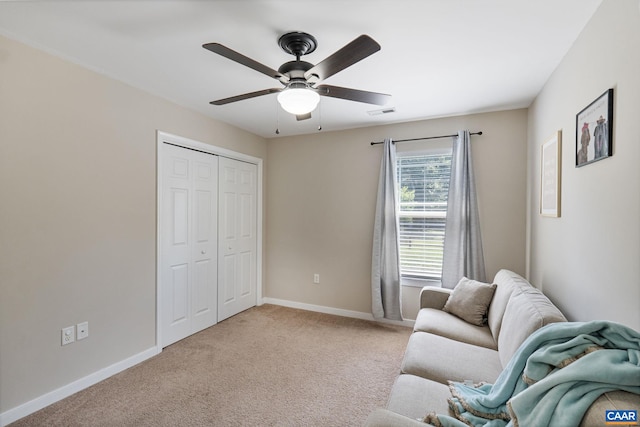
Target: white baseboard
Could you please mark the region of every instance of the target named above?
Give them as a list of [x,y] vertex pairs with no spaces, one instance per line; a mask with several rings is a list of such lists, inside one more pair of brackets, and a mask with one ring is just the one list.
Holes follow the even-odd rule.
[[415,322],[414,320],[408,320],[398,321],[383,319],[377,319],[370,313],[361,312],[317,305],[273,298],[265,297],[262,300],[263,303],[276,305],[299,309],[316,312],[366,320],[409,327],[413,327]]
[[160,352],[156,346],[102,369],[34,399],[0,414],[0,426],[5,426],[69,396],[75,393],[91,386],[103,380],[140,363],[156,355]]

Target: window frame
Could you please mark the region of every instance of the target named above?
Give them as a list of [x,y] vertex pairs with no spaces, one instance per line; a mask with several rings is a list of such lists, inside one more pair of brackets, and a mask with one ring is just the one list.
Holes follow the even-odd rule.
[[[402,150],[398,146],[396,153],[396,168],[399,168],[399,163],[401,158],[410,157],[415,157],[431,155],[452,155],[452,146],[451,142],[436,142],[432,142],[428,148],[423,147],[415,148],[408,147]],[[403,275],[401,271],[401,286],[417,287],[421,287],[429,285],[441,286],[441,277],[436,277],[412,275]],[[398,220],[400,220],[400,202],[401,186],[399,181],[396,189],[398,200]]]

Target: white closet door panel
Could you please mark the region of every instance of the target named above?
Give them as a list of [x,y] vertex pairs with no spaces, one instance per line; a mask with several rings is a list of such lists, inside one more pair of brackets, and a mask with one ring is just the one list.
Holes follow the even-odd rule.
[[253,205],[255,197],[254,195],[245,193],[239,195],[239,214],[240,218],[239,225],[239,237],[242,239],[252,239],[254,236],[255,229],[254,225],[255,221],[253,214],[255,210]]
[[217,157],[207,154],[165,144],[163,148],[164,160],[163,164],[162,189],[163,201],[162,205],[161,244],[161,286],[162,316],[161,320],[162,346],[168,345],[217,322],[217,192],[218,182]]
[[196,261],[194,271],[193,290],[194,300],[193,298],[194,314],[196,316],[204,314],[211,309],[209,302],[210,293],[211,291],[208,285],[208,277],[210,276],[211,260],[202,260],[200,261]]
[[255,267],[254,255],[253,251],[248,251],[240,254],[239,259],[239,266],[238,270],[240,275],[239,283],[240,287],[239,291],[240,293],[240,297],[243,298],[249,296],[253,291],[254,265]]
[[171,310],[170,313],[171,325],[174,326],[185,322],[188,318],[188,284],[189,268],[188,264],[181,264],[179,265],[171,266],[170,291],[173,300],[169,301]]
[[192,300],[193,311],[192,332],[196,332],[211,326],[217,322],[217,184],[218,179],[217,172],[217,157],[215,163],[210,162],[211,156],[203,154],[207,162],[195,161],[194,166],[194,181],[193,185],[195,197],[193,216],[194,222],[192,254],[191,258],[194,263],[194,274]]
[[256,293],[257,289],[256,263],[257,241],[256,233],[257,225],[256,199],[257,195],[257,169],[256,165],[220,157],[220,175],[219,190],[221,195],[220,200],[219,237],[219,293],[218,320],[220,321],[255,305],[257,301]]
[[211,241],[211,230],[212,226],[210,217],[213,215],[212,208],[212,198],[213,196],[211,192],[200,190],[196,192],[196,213],[197,217],[195,235],[196,242],[200,244]]
[[222,200],[222,204],[224,212],[222,227],[221,226],[223,240],[232,247],[227,246],[227,251],[232,251],[233,242],[237,239],[237,202],[236,204],[237,195],[232,192],[224,192]]
[[189,192],[188,188],[172,188],[170,189],[172,200],[172,239],[171,243],[173,246],[186,245],[188,242],[188,229],[189,223],[188,219],[189,213]]
[[235,302],[236,298],[236,255],[232,253],[231,254],[227,254],[223,257],[222,266],[222,272],[223,272],[221,285],[222,293],[222,301],[225,306],[229,305],[231,303]]

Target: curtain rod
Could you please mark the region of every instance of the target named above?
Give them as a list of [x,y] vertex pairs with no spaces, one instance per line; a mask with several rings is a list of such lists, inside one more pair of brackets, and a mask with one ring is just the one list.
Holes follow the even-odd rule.
[[[455,137],[459,135],[441,135],[443,136],[438,136],[426,137],[410,139],[398,140],[393,141],[393,143],[404,142],[421,140],[440,139],[440,138]],[[384,141],[380,141],[378,142],[372,142],[369,144],[373,145],[382,144],[384,143]],[[481,135],[484,133],[481,131],[473,133],[470,133],[470,135]]]

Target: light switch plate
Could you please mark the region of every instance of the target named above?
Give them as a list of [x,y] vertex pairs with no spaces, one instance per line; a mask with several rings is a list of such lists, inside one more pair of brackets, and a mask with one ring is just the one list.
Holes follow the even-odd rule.
[[75,328],[74,326],[70,326],[62,329],[61,338],[61,345],[66,345],[74,342],[75,340]]

